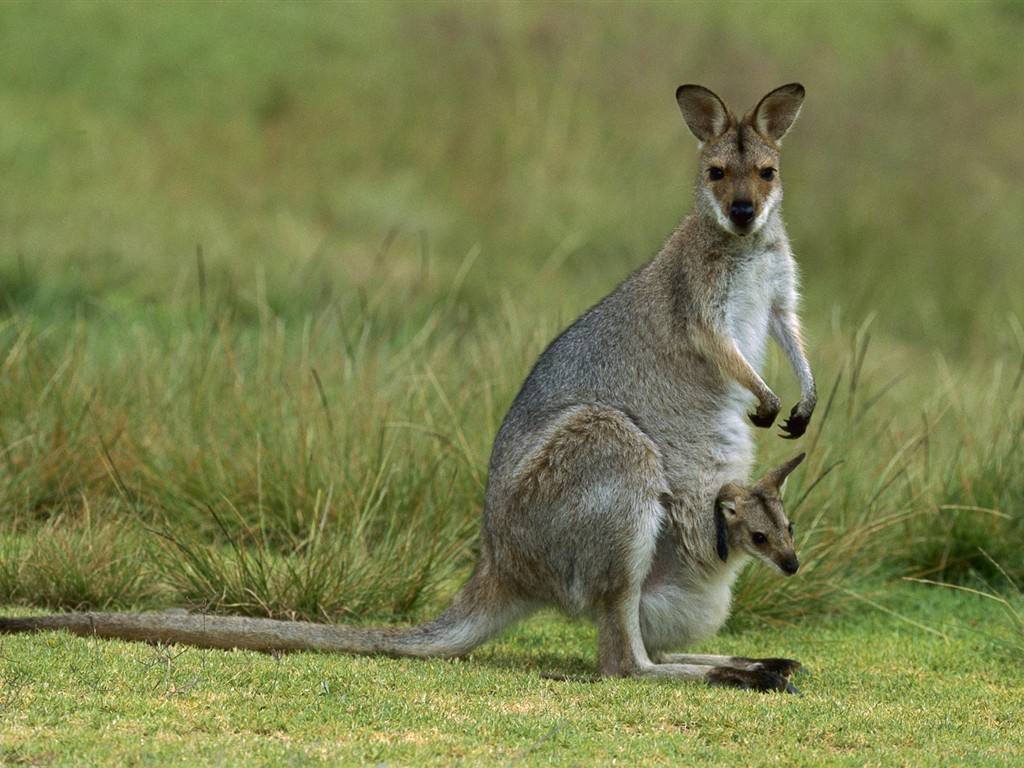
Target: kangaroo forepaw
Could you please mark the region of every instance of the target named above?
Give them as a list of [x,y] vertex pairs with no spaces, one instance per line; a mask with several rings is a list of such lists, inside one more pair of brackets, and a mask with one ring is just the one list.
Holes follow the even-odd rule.
[[765,668],[759,669],[746,669],[730,667],[715,667],[708,672],[705,678],[709,685],[761,691],[787,693],[798,692],[790,683],[787,677]]
[[794,407],[790,415],[779,427],[784,431],[779,435],[785,439],[796,439],[804,434],[810,420],[810,416],[799,413],[799,405]]
[[768,428],[772,426],[777,416],[777,412],[771,412],[762,414],[759,408],[757,412],[748,414],[750,421],[756,426],[760,428]]
[[747,415],[755,426],[762,428],[767,428],[772,426],[778,415],[782,404],[774,393],[769,393],[764,399],[760,401],[754,413]]

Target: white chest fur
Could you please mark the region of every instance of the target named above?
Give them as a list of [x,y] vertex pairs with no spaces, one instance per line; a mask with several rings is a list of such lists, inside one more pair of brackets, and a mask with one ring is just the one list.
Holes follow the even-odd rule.
[[732,337],[744,357],[756,371],[760,372],[763,365],[775,288],[773,278],[784,255],[777,247],[767,245],[747,255],[733,268],[727,287],[725,325],[727,333]]

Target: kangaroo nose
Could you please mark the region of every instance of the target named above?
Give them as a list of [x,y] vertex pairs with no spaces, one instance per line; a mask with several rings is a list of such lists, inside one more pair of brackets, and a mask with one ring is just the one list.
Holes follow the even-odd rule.
[[783,572],[787,575],[793,575],[797,573],[800,565],[798,559],[794,556],[784,561],[781,565]]
[[729,217],[736,225],[745,226],[751,223],[754,218],[755,210],[752,203],[745,201],[737,201],[732,204],[729,209]]

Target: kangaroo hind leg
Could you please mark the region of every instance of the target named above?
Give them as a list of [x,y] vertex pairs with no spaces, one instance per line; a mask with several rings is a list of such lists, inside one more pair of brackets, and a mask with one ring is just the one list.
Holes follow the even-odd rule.
[[666,517],[660,498],[668,491],[658,450],[648,436],[623,412],[600,406],[581,406],[562,413],[524,475],[535,490],[530,503],[547,546],[542,560],[556,582],[557,602],[571,615],[585,612],[596,616],[599,628],[599,670],[602,675],[624,676],[642,674],[651,664],[644,645],[639,620],[640,597]]
[[797,660],[785,658],[753,658],[722,655],[694,654],[659,654],[657,668],[670,675],[674,669],[685,668],[689,674],[696,673],[698,677],[711,685],[790,693],[800,693],[790,681],[791,676],[804,671],[803,665]]
[[725,666],[740,669],[766,669],[788,677],[794,674],[806,671],[801,662],[793,659],[772,657],[766,658],[756,658],[725,655],[697,654],[662,654],[657,658],[658,663],[675,664],[692,664],[706,666]]

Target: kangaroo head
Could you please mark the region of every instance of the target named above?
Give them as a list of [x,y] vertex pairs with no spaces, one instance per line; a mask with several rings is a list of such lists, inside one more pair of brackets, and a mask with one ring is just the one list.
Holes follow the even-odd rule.
[[783,509],[782,490],[787,477],[803,459],[805,454],[800,455],[764,476],[748,489],[729,482],[721,488],[715,506],[715,518],[718,554],[723,561],[727,561],[731,551],[736,550],[760,559],[782,574],[794,575],[800,566],[793,544],[793,528]]
[[701,151],[700,173],[697,186],[697,203],[700,210],[711,215],[721,228],[732,235],[747,236],[760,230],[781,201],[782,191],[779,169],[779,143],[799,114],[805,92],[802,85],[793,83],[776,88],[765,96],[739,122],[716,94],[699,85],[682,85],[677,89],[676,98],[686,124],[700,143]]

